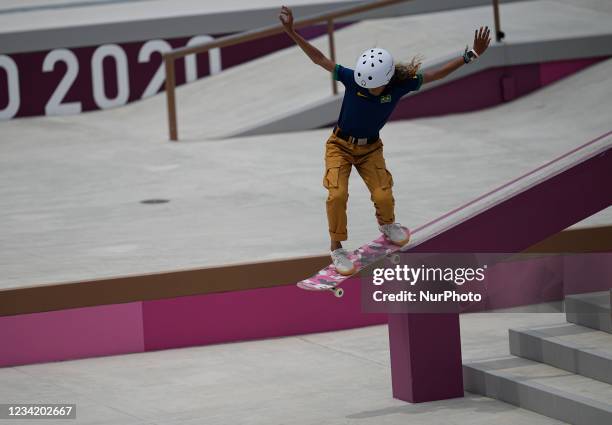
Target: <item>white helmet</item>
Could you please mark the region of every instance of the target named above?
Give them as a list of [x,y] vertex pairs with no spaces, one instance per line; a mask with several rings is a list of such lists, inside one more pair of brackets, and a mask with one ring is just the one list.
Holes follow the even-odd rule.
[[389,52],[380,48],[371,48],[363,52],[358,59],[354,71],[354,79],[359,86],[366,88],[373,88],[385,85],[391,80],[395,70],[393,58]]

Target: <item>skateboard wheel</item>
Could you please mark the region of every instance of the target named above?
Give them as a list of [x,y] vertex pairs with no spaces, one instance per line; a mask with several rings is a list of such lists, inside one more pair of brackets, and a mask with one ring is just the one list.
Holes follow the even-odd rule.
[[398,254],[392,254],[389,258],[391,263],[396,265],[400,263],[400,255]]
[[335,288],[332,290],[335,296],[339,298],[343,296],[344,292],[345,291],[341,288]]

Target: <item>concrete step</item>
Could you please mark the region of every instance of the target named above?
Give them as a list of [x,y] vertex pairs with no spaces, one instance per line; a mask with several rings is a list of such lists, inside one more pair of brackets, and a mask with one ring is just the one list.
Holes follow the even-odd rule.
[[514,355],[546,364],[570,372],[607,383],[612,385],[612,335],[593,329],[569,323],[563,323],[557,325],[519,329],[509,329],[510,352]]
[[566,371],[541,363],[519,357],[509,356],[508,357],[464,363],[463,369],[465,390],[503,401],[561,421],[576,425],[608,425],[612,423],[612,385]]
[[571,295],[565,297],[565,308],[567,321],[573,323],[606,332],[612,333],[611,291],[603,291],[583,294]]

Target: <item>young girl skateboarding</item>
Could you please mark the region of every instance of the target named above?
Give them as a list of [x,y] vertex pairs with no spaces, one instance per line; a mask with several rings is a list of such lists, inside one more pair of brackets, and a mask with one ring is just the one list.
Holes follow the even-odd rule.
[[472,61],[484,53],[490,42],[488,26],[475,31],[473,47],[470,51],[466,46],[464,54],[433,71],[419,72],[421,63],[414,58],[409,64],[395,63],[390,53],[380,48],[368,48],[358,58],[354,70],[334,63],[294,30],[292,10],[282,5],[279,18],[286,32],[313,62],[333,74],[333,78],[346,86],[338,122],[326,143],[324,185],[328,192],[326,204],[331,246],[331,257],[336,270],[343,275],[353,275],[354,266],[341,242],[347,239],[347,220],[346,209],[348,197],[348,183],[351,170],[354,165],[370,192],[380,230],[393,244],[404,245],[409,241],[409,235],[399,223],[395,222],[393,190],[393,179],[386,167],[383,152],[383,144],[378,134],[402,96],[409,92],[419,90],[421,85],[443,78],[463,65]]

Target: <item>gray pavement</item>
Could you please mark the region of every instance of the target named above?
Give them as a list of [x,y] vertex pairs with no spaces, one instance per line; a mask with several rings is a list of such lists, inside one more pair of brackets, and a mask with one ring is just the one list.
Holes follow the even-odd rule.
[[[132,116],[108,120],[107,111],[78,116],[19,119],[0,123],[0,251],[0,288],[7,288],[261,260],[320,254],[327,252],[328,238],[324,203],[326,194],[322,186],[324,142],[330,130],[321,130],[214,141],[185,141],[174,144],[145,136],[147,128],[128,129]],[[515,101],[485,111],[390,123],[382,131],[388,166],[394,176],[398,221],[413,228],[423,224],[477,196],[611,129],[607,112],[612,109],[612,59]],[[368,192],[355,172],[350,183],[348,248],[353,248],[378,236]],[[585,226],[612,223],[612,208],[581,224]],[[169,198],[168,204],[144,205],[139,201],[151,198]]]
[[[410,404],[391,398],[387,326],[375,326],[351,330],[266,340],[161,351],[0,369],[0,399],[4,402],[77,402],[77,420],[73,424],[162,424],[167,425],[224,424],[407,424],[482,425],[494,423],[500,425],[523,425],[557,424],[561,422],[494,400],[467,393],[464,398],[419,404]],[[555,324],[564,321],[563,314],[490,313],[461,316],[462,346],[464,360],[469,361],[508,354],[507,327]],[[16,425],[36,424],[40,422],[14,421]]]

